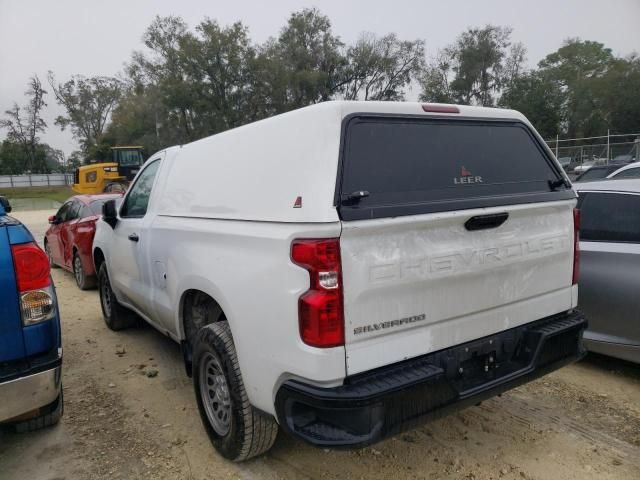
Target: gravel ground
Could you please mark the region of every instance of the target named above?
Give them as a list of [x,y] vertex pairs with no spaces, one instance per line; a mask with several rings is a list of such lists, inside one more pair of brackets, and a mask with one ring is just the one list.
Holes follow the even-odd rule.
[[[541,479],[640,479],[640,367],[596,355],[506,394],[365,449],[353,451],[332,451],[312,448],[281,433],[269,454],[243,464],[233,464],[221,459],[211,447],[200,422],[191,383],[184,371],[178,346],[148,326],[117,333],[107,330],[103,322],[96,291],[80,292],[70,274],[57,268],[53,273],[60,301],[65,349],[64,369],[65,415],[59,426],[24,436],[0,429],[0,479],[117,479],[155,478],[164,479],[257,478],[370,478]],[[46,219],[51,211],[16,213],[40,240],[47,226]]]

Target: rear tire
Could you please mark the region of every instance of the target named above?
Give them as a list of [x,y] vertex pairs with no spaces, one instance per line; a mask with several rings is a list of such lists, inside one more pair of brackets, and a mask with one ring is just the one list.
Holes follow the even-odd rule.
[[193,363],[193,377],[195,393],[202,422],[213,445],[220,454],[227,459],[239,462],[261,454],[270,449],[275,441],[278,431],[278,426],[274,418],[254,408],[250,403],[243,383],[239,365],[230,329],[226,320],[203,327],[198,333],[195,340]]
[[104,320],[108,328],[114,331],[118,331],[135,326],[137,322],[135,313],[123,306],[119,304],[111,287],[106,265],[106,262],[103,262],[100,267],[98,277],[98,282],[100,298],[100,302],[103,314]]
[[14,427],[17,433],[22,433],[31,432],[57,424],[63,415],[64,411],[64,401],[62,389],[61,388],[59,397],[51,404],[43,408],[44,413],[36,417],[20,422],[15,423]]
[[82,262],[77,252],[74,252],[72,265],[73,271],[77,286],[82,290],[87,290],[95,287],[96,281],[95,276],[87,276],[82,265]]

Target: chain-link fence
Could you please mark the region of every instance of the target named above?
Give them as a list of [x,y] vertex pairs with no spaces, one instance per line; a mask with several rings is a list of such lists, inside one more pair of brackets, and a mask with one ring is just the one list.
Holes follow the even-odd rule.
[[602,136],[567,139],[554,139],[546,141],[549,146],[565,169],[572,172],[578,165],[595,165],[613,163],[628,163],[640,160],[640,133],[626,134],[609,134]]

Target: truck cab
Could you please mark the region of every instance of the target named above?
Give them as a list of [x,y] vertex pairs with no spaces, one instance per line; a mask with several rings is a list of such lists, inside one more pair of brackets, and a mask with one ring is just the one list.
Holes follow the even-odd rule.
[[34,430],[57,423],[63,413],[63,401],[61,383],[62,350],[60,322],[56,295],[52,280],[47,256],[37,244],[28,229],[18,221],[7,214],[12,210],[6,198],[0,197],[0,423],[13,425],[19,432]]

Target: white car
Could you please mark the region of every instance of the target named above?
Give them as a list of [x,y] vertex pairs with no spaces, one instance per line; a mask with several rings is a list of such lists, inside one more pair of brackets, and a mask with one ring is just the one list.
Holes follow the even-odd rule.
[[610,179],[617,178],[615,179],[630,178],[640,178],[640,162],[635,162],[626,165],[613,172],[605,178]]
[[586,161],[579,165],[575,167],[573,171],[575,174],[579,174],[583,173],[587,171],[592,167],[598,164],[597,160],[588,160],[590,161]]
[[581,338],[586,322],[577,309],[577,197],[561,167],[526,118],[516,111],[463,106],[391,102],[327,102],[280,115],[151,155],[119,205],[107,201],[96,232],[93,253],[106,325],[114,331],[134,325],[132,311],[181,345],[187,370],[191,374],[202,421],[214,446],[225,458],[241,461],[269,450],[280,427],[290,434],[321,447],[361,447],[398,432],[415,422],[475,403],[551,371],[584,356]]

